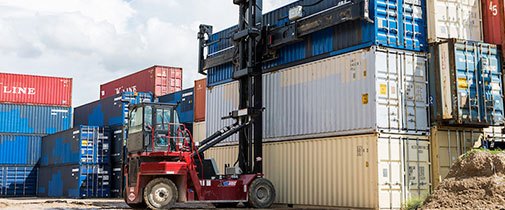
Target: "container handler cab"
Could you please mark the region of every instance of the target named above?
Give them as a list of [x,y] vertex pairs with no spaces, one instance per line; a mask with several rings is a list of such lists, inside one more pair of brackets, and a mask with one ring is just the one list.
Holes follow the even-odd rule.
[[[135,208],[169,209],[177,203],[198,203],[231,204],[243,203],[253,208],[269,208],[275,200],[275,189],[271,182],[263,177],[262,164],[262,95],[261,59],[259,59],[262,38],[260,24],[248,24],[261,22],[262,10],[262,0],[233,0],[240,7],[239,30],[233,37],[238,50],[235,56],[236,64],[233,78],[240,82],[240,97],[239,110],[231,111],[229,115],[224,117],[235,119],[235,123],[216,132],[201,142],[197,143],[193,141],[190,133],[183,124],[179,123],[175,104],[144,103],[130,107],[129,124],[127,128],[126,161],[124,170],[126,179],[124,198],[128,205]],[[203,152],[235,133],[239,133],[239,157],[234,166],[226,166],[226,173],[221,175],[217,173],[215,161],[204,158]],[[200,68],[198,72],[202,73],[203,49],[208,46],[207,39],[212,32],[212,27],[201,25],[198,37],[200,41]]]

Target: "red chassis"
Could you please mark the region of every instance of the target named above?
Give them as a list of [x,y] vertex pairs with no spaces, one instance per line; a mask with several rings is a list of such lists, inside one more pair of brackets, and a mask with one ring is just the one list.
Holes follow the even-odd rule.
[[[126,197],[125,201],[129,204],[140,204],[144,202],[143,198],[144,194],[143,190],[151,180],[158,178],[165,178],[170,180],[176,185],[178,197],[177,200],[179,202],[196,201],[214,203],[235,203],[248,201],[248,188],[255,179],[263,177],[263,174],[246,174],[235,177],[228,176],[224,178],[214,179],[199,179],[195,164],[192,157],[192,152],[156,152],[154,153],[144,153],[138,156],[143,157],[149,156],[154,157],[166,156],[179,157],[181,161],[175,162],[170,161],[156,162],[144,162],[140,163],[139,171],[136,175],[136,186],[129,186],[127,181],[125,189]],[[128,173],[125,173],[126,180],[129,180]],[[129,171],[127,167],[125,171]]]

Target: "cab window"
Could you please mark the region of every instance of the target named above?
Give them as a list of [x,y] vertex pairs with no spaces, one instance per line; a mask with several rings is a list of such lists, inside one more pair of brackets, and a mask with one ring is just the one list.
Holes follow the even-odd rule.
[[134,133],[140,132],[142,131],[143,119],[143,107],[138,107],[133,111],[131,112],[130,121],[130,125],[129,132]]

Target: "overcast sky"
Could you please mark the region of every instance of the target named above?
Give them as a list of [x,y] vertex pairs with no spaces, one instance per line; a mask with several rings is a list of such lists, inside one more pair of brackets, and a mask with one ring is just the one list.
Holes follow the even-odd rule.
[[[215,30],[221,30],[237,23],[238,17],[238,8],[229,0],[0,0],[0,72],[4,72],[69,77],[74,78],[73,105],[76,106],[96,100],[99,96],[99,85],[113,79],[153,65],[164,65],[184,67],[184,88],[193,87],[193,80],[201,78],[197,73],[197,53],[198,45],[196,37],[199,24],[203,23],[213,25]],[[264,12],[280,7],[295,0],[264,0]]]

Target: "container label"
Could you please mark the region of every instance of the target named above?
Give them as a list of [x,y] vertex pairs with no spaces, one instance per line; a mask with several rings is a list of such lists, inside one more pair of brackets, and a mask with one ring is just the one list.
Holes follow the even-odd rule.
[[458,88],[463,89],[467,89],[469,85],[468,86],[468,82],[466,78],[458,78]]
[[368,104],[369,101],[368,97],[368,93],[364,94],[362,96],[362,104],[364,105]]
[[379,91],[381,95],[387,95],[387,85],[385,84],[380,84],[380,91]]

